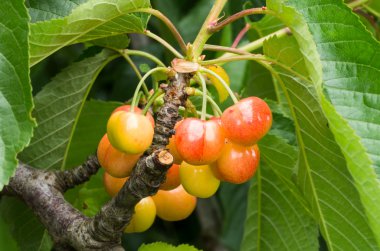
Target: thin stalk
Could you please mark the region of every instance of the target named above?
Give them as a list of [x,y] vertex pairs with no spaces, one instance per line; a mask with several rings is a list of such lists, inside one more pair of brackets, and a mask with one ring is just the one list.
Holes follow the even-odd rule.
[[135,11],[138,12],[143,12],[151,14],[161,20],[169,29],[178,43],[183,53],[186,53],[187,50],[186,45],[182,37],[174,25],[164,14],[159,11],[155,9],[149,8],[142,8],[144,9],[139,9]]
[[204,72],[212,75],[218,79],[222,84],[229,94],[235,104],[239,101],[238,100],[233,92],[226,82],[217,74],[214,72],[206,68],[202,67],[200,68],[201,72]]
[[[130,65],[140,80],[142,79],[142,76],[139,70],[131,59],[128,55],[129,54],[122,53],[122,55]],[[144,81],[142,87],[145,94],[146,95],[148,96],[149,95],[149,91]]]
[[153,55],[149,53],[142,51],[137,50],[123,49],[124,50],[119,50],[119,53],[129,55],[137,56],[141,56],[151,60],[152,61],[158,65],[162,67],[165,67],[165,64],[159,59]]
[[144,33],[144,34],[160,43],[170,51],[178,58],[184,58],[184,56],[180,53],[173,47],[167,42],[163,39],[155,34],[147,30]]
[[353,1],[347,4],[348,6],[349,7],[353,9],[362,5],[368,2],[368,0],[356,0],[354,1]]
[[213,51],[217,51],[228,52],[233,54],[246,55],[250,54],[250,53],[240,49],[234,48],[223,46],[215,45],[205,44],[203,49],[206,50]]
[[[262,47],[263,46],[263,42],[268,39],[275,36],[279,37],[279,38],[284,36],[290,33],[290,32],[289,28],[284,28],[275,32],[256,40],[245,45],[241,47],[237,48],[238,49],[242,51],[250,52]],[[231,53],[227,53],[223,55],[219,58],[225,58],[233,56],[235,56]]]
[[[207,101],[209,102],[213,109],[215,109],[216,113],[219,115],[223,114],[222,113],[221,109],[220,108],[217,104],[210,96],[206,94]],[[196,89],[194,93],[194,96],[203,96],[204,94],[204,92],[197,89]]]
[[158,97],[164,93],[163,90],[160,89],[156,91],[149,99],[147,103],[142,112],[145,115],[153,103]]
[[147,78],[152,74],[159,71],[168,71],[168,69],[164,67],[159,67],[152,69],[145,74],[140,81],[137,86],[134,94],[133,97],[131,105],[131,111],[134,111],[134,106],[135,108],[137,104],[137,100],[139,91],[145,80]]
[[216,59],[203,61],[199,63],[201,63],[201,65],[212,65],[217,64],[219,65],[230,62],[239,61],[250,60],[255,59],[259,61],[263,61],[272,62],[273,60],[261,54],[251,54],[249,55],[233,55],[229,57],[221,57]]
[[192,59],[193,61],[197,61],[203,50],[204,45],[214,32],[209,31],[209,27],[210,27],[216,24],[219,18],[219,15],[222,11],[227,1],[228,0],[215,0],[214,4],[202,26],[195,40],[194,40],[192,52]]
[[209,32],[216,32],[220,30],[226,26],[227,25],[241,18],[249,15],[258,14],[266,14],[271,13],[273,12],[269,10],[268,11],[266,7],[261,7],[263,8],[252,8],[244,10],[234,14],[235,15],[230,16],[219,23],[213,25],[208,28]]
[[234,48],[236,48],[237,47],[239,43],[245,35],[250,29],[251,28],[251,24],[247,23],[246,23],[245,27],[239,32],[233,43],[231,47]]
[[207,111],[207,89],[205,80],[201,73],[198,72],[197,75],[200,80],[202,88],[202,107],[201,120],[205,120],[205,115]]

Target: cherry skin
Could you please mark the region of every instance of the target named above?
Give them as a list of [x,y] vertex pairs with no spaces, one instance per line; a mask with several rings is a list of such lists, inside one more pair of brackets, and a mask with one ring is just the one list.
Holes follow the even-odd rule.
[[[207,73],[205,75],[209,80],[215,87],[218,93],[219,99],[219,100],[221,103],[225,101],[228,97],[229,95],[225,88],[218,78],[217,79],[214,75]],[[204,67],[214,72],[215,73],[224,80],[227,84],[228,85],[230,85],[230,79],[227,73],[221,66],[217,65],[209,65]]]
[[147,230],[153,225],[156,215],[156,207],[154,202],[152,198],[150,196],[140,200],[136,205],[134,209],[135,209],[134,215],[133,215],[131,220],[127,227],[125,228],[124,232],[129,233],[134,233],[143,232]]
[[212,170],[216,177],[221,180],[232,183],[237,184],[243,183],[247,181],[254,175],[259,164],[260,154],[258,146],[256,145],[248,147],[232,143],[233,142],[227,142],[220,157],[216,162],[211,165]]
[[196,165],[198,166],[188,164],[184,161],[181,165],[179,171],[182,185],[186,191],[190,194],[200,198],[206,198],[210,197],[215,194],[220,185],[220,181],[214,176],[211,170],[209,165]]
[[154,130],[150,120],[146,117],[140,114],[134,113],[132,112],[118,111],[113,113],[108,121],[107,126],[107,134],[112,146],[122,152],[130,154],[138,154],[142,153],[151,145],[153,138]]
[[[169,139],[169,143],[167,147],[168,148],[170,153],[172,154],[173,158],[174,158],[173,163],[179,165],[181,164],[183,160],[179,153],[178,152],[175,141],[176,141],[175,136],[176,135],[171,135],[173,136]],[[178,126],[183,120],[177,122],[174,128],[175,130],[179,127]]]
[[218,122],[214,120],[203,121],[195,118],[187,118],[180,123],[176,131],[175,138],[175,142],[178,152],[183,159],[185,161],[190,164],[199,165],[209,164],[215,161],[221,154],[224,144],[225,137],[224,136],[224,131]]
[[193,196],[187,193],[181,185],[176,188],[172,190],[166,191],[162,190],[158,190],[157,194],[152,197],[156,205],[157,212],[157,216],[162,219],[168,221],[179,221],[184,219],[188,217],[194,210],[196,206],[196,197]]
[[165,190],[171,190],[177,187],[181,184],[179,172],[179,165],[175,164],[173,164],[169,169],[166,175],[166,179],[164,183],[160,185],[160,189]]
[[126,181],[127,181],[128,177],[122,178],[116,178],[112,176],[106,172],[104,172],[103,177],[103,182],[106,192],[112,197],[114,197],[119,191],[123,186]]
[[[122,105],[113,110],[112,114],[118,111],[122,111],[129,112],[131,111],[130,105]],[[153,128],[155,126],[155,122],[153,117],[150,112],[147,112],[145,116],[149,119],[152,124]],[[134,107],[134,111],[133,112],[138,114],[142,114],[142,110],[140,108],[136,107]]]
[[121,178],[129,176],[132,171],[133,167],[135,166],[141,155],[142,154],[126,154],[115,149],[110,143],[106,133],[102,138],[98,146],[97,152],[97,156],[100,164],[106,171],[108,173],[114,177]]
[[272,114],[270,109],[266,102],[261,99],[257,97],[250,97],[241,100],[234,105],[226,109],[223,113],[221,117],[223,127],[227,138],[236,143],[248,146],[253,145],[259,141],[269,130],[271,126],[272,122]]

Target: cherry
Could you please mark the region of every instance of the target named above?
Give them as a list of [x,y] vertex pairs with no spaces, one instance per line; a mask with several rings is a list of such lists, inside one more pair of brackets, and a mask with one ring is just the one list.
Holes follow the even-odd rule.
[[178,152],[184,161],[188,162],[189,164],[198,165],[208,164],[214,162],[220,155],[223,148],[225,139],[223,129],[217,121],[213,120],[204,121],[196,118],[187,118],[177,126],[175,137],[175,142]]
[[166,175],[166,180],[162,185],[161,183],[160,189],[165,190],[171,190],[177,187],[181,184],[179,172],[179,165],[175,164],[173,164],[169,169]]
[[213,172],[218,179],[232,183],[238,184],[243,183],[249,180],[254,174],[259,164],[260,154],[259,149],[257,145],[247,147],[237,144],[231,142],[227,142],[219,159],[214,163],[211,166]]
[[227,138],[236,143],[249,146],[249,145],[253,145],[259,141],[269,130],[271,126],[272,122],[272,114],[270,109],[266,102],[261,99],[257,97],[250,97],[241,100],[234,105],[226,109],[223,113],[221,118],[223,127]]
[[102,138],[98,146],[97,153],[98,159],[100,164],[106,171],[108,173],[114,177],[121,178],[129,176],[141,155],[142,154],[126,154],[119,151],[113,147],[110,143],[106,133]]
[[[129,112],[131,111],[130,105],[122,105],[113,110],[112,114],[118,111],[122,111]],[[150,112],[147,112],[145,116],[149,119],[152,124],[152,125],[154,129],[155,123],[154,119]],[[136,107],[134,107],[134,111],[133,112],[138,114],[142,114],[142,110],[140,108]]]
[[182,220],[188,217],[194,211],[196,204],[196,197],[193,196],[187,193],[181,185],[176,188],[168,191],[160,190],[152,198],[156,205],[157,212],[157,216],[164,220],[169,221],[177,221]]
[[127,181],[128,177],[122,178],[116,178],[112,176],[106,172],[104,172],[103,177],[103,181],[106,192],[112,197],[114,197],[119,191],[123,186],[126,181]]
[[[175,141],[176,141],[175,136],[176,135],[171,135],[173,136],[169,139],[169,143],[167,147],[172,155],[174,159],[173,162],[175,164],[180,165],[183,160],[179,153],[178,152]],[[183,120],[177,122],[174,128],[175,130],[179,127],[178,126]]]
[[107,134],[112,146],[121,151],[125,153],[132,154],[137,154],[142,153],[151,145],[153,138],[154,130],[150,120],[147,117],[137,113],[121,111],[117,111],[112,114],[107,124]]
[[217,190],[219,188],[220,182],[213,174],[211,170],[209,165],[199,165],[197,166],[189,164],[184,161],[181,165],[179,170],[181,182],[185,190],[190,194],[200,198],[207,198],[212,196]]
[[134,233],[143,232],[150,228],[153,224],[156,216],[156,207],[154,202],[152,198],[150,196],[140,200],[136,205],[134,209],[135,209],[135,212],[130,222],[126,228],[125,228],[124,232],[129,233]]

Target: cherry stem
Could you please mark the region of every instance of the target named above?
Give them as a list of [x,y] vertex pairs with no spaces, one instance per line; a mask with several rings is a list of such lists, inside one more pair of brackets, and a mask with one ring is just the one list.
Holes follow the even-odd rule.
[[[214,110],[219,116],[222,115],[222,112],[220,108],[217,104],[210,96],[206,94],[207,101],[209,102]],[[203,96],[204,94],[204,92],[194,88],[195,89],[194,94],[194,96]]]
[[156,72],[160,71],[167,72],[168,70],[167,68],[163,67],[157,67],[153,69],[152,69],[145,74],[141,79],[138,84],[135,90],[131,105],[130,109],[132,113],[134,111],[134,107],[138,106],[137,105],[138,94],[141,88],[141,87],[144,83],[145,79],[146,79],[151,75]]
[[205,80],[202,74],[198,72],[197,75],[200,80],[202,88],[202,107],[201,116],[201,120],[205,120],[205,116],[207,111],[207,88]]
[[148,100],[148,101],[142,112],[143,115],[145,115],[153,103],[158,97],[164,93],[165,92],[161,89],[158,89]]
[[370,0],[355,0],[347,4],[348,6],[349,7],[353,9],[362,5],[368,2]]
[[151,60],[152,61],[158,65],[162,67],[165,67],[165,64],[159,59],[153,55],[149,53],[143,51],[127,49],[122,49],[124,50],[119,50],[119,53],[123,54],[121,55],[137,56],[141,56]]
[[262,7],[260,8],[252,8],[244,10],[234,14],[235,15],[230,16],[222,21],[213,25],[211,25],[208,29],[208,31],[213,33],[218,31],[225,27],[227,25],[245,16],[251,15],[254,14],[268,14],[273,12],[269,10],[268,11],[266,7]]
[[214,32],[209,31],[209,27],[217,23],[218,19],[219,19],[219,15],[222,11],[224,6],[227,2],[227,0],[215,0],[214,4],[202,26],[198,34],[193,43],[192,55],[187,55],[192,57],[191,59],[194,61],[198,61],[198,57],[201,55],[204,46],[207,41],[212,35]]
[[215,51],[227,52],[235,54],[244,55],[249,55],[250,53],[240,49],[234,48],[223,46],[215,45],[205,44],[204,49],[204,50]]
[[[179,107],[179,110],[183,112],[186,112],[188,110],[184,107]],[[215,117],[213,115],[206,113],[205,116],[206,118],[210,118]],[[201,112],[197,111],[196,110],[197,115],[201,115]]]
[[178,43],[183,53],[186,53],[187,49],[186,45],[182,37],[178,31],[173,23],[161,12],[155,9],[149,8],[142,8],[144,9],[139,9],[135,11],[138,12],[143,12],[148,13],[156,17],[162,21],[169,29]]
[[243,29],[239,32],[233,43],[231,47],[234,48],[236,48],[241,40],[244,36],[250,29],[251,26],[248,22]]
[[160,37],[153,33],[148,30],[147,30],[142,33],[149,37],[155,40],[161,44],[174,54],[177,58],[184,58],[184,56],[180,53],[166,41]]
[[[263,46],[264,41],[272,37],[276,36],[279,38],[289,34],[292,32],[288,29],[290,28],[284,28],[279,30],[261,38],[251,42],[241,47],[237,48],[240,51],[244,51],[248,52],[253,51]],[[223,55],[218,59],[234,56],[230,53],[227,53]]]
[[237,98],[231,89],[225,81],[219,75],[212,71],[206,68],[202,67],[200,67],[201,72],[204,72],[214,76],[215,77],[220,81],[229,94],[231,98],[235,104],[238,103],[238,99]]
[[[122,55],[130,65],[140,80],[142,79],[142,76],[139,70],[131,59],[127,54],[123,53],[122,54]],[[145,83],[144,81],[142,86],[144,92],[147,96],[149,95],[149,91]]]

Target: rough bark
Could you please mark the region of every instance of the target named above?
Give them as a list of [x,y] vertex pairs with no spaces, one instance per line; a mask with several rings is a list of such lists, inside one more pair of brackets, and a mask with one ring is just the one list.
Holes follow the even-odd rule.
[[151,148],[141,157],[128,180],[118,194],[100,209],[96,216],[90,218],[85,216],[66,201],[63,196],[65,191],[88,180],[99,168],[99,164],[95,156],[91,156],[84,164],[74,169],[62,172],[52,171],[44,171],[33,168],[21,162],[15,175],[10,181],[9,185],[3,189],[2,194],[17,196],[31,208],[50,234],[55,244],[55,250],[123,250],[121,243],[122,231],[129,222],[134,212],[135,205],[143,198],[155,194],[161,183],[165,181],[166,172],[173,162],[173,158],[166,148],[170,137],[174,134],[174,126],[179,118],[178,111],[179,107],[184,105],[187,97],[184,90],[190,79],[191,74],[176,74],[165,88],[164,104],[157,115],[154,138]]

